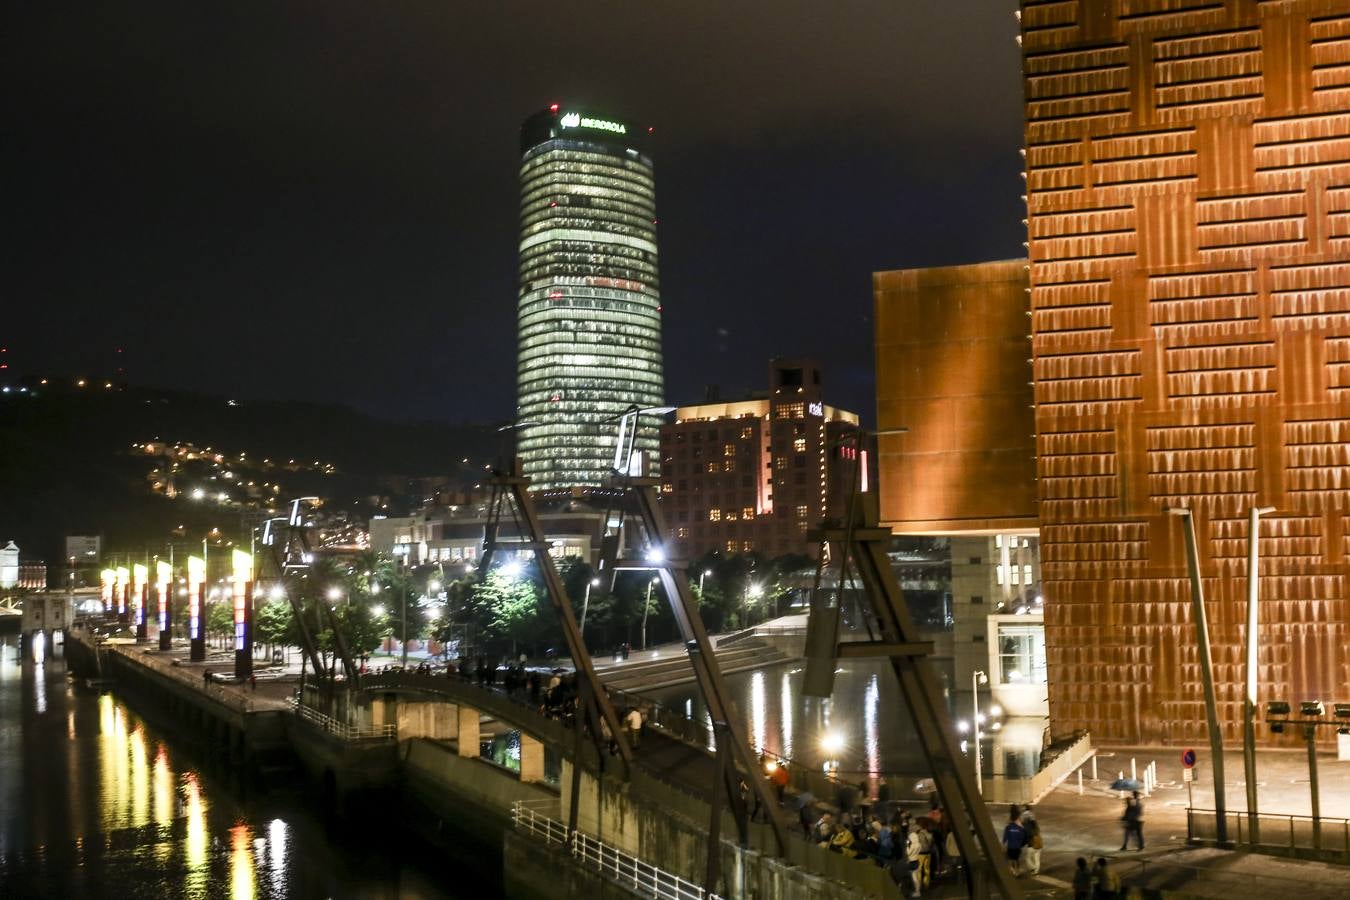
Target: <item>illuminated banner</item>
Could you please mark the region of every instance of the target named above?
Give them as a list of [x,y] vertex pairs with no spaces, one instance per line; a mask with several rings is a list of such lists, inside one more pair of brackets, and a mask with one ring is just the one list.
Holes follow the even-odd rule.
[[146,607],[148,596],[148,567],[142,564],[135,564],[132,568],[131,595],[132,609],[132,619],[136,627],[136,640],[144,640],[146,636]]
[[156,561],[156,586],[158,597],[158,620],[160,639],[160,650],[168,650],[168,636],[170,621],[169,614],[172,586],[172,566],[165,561]]
[[109,612],[113,610],[114,606],[114,597],[117,574],[113,569],[104,569],[101,573],[101,596],[104,612]]
[[252,577],[253,560],[249,553],[236,549],[232,554],[233,572],[233,593],[235,636],[235,647],[236,651],[245,649],[248,620],[247,612],[248,590]]
[[127,617],[127,596],[129,591],[130,571],[125,567],[116,567],[116,586],[115,590],[118,616],[121,620],[125,621]]
[[242,679],[251,677],[252,672],[253,582],[253,558],[249,553],[235,549],[232,554],[233,593],[235,636],[235,676]]
[[188,562],[188,631],[190,642],[190,660],[205,660],[205,644],[203,630],[203,603],[205,591],[206,569],[205,560],[191,555]]

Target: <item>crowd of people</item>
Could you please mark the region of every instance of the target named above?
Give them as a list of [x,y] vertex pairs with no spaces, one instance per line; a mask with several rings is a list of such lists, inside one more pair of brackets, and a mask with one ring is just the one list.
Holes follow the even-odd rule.
[[837,811],[831,810],[818,814],[810,803],[799,804],[799,820],[807,838],[823,848],[850,858],[864,860],[886,869],[899,888],[917,898],[936,880],[961,877],[964,870],[958,845],[952,832],[950,820],[936,799],[930,801],[928,810],[918,815],[889,801],[883,788],[875,800],[869,798],[866,783],[855,786],[841,784],[835,798]]

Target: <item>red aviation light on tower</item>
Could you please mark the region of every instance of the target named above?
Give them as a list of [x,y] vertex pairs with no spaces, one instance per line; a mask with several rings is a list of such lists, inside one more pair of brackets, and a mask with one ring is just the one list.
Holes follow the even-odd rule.
[[560,107],[558,103],[554,103],[550,104],[549,108],[550,112],[557,113]]

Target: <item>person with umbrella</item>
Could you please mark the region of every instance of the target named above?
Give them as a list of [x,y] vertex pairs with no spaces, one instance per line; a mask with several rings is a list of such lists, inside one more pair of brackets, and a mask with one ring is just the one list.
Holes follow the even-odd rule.
[[1144,847],[1144,841],[1142,833],[1142,804],[1139,793],[1136,789],[1127,800],[1121,820],[1124,826],[1123,842],[1120,850],[1127,850],[1131,834],[1136,838],[1138,850],[1142,851]]

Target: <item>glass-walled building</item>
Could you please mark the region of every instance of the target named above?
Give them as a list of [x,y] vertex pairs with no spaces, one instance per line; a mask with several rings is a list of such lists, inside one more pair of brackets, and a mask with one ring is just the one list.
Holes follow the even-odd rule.
[[[614,464],[620,414],[631,407],[648,408],[661,405],[663,389],[661,333],[653,164],[645,149],[649,131],[606,115],[556,104],[526,120],[522,128],[518,327],[518,453],[535,489],[599,484]],[[633,449],[654,461],[658,444],[656,419],[644,416]]]

